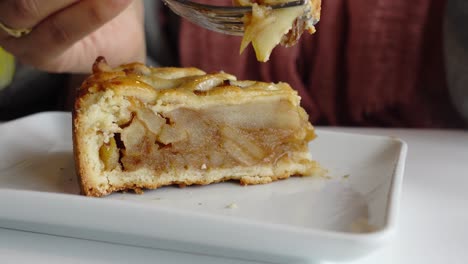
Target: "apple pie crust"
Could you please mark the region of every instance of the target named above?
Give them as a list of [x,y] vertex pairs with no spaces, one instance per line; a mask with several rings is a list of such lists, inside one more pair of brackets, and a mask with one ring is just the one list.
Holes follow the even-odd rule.
[[300,105],[300,96],[286,83],[266,83],[254,81],[238,81],[235,76],[222,72],[208,74],[196,68],[153,68],[137,63],[111,68],[102,57],[95,62],[92,75],[82,84],[77,97],[73,114],[73,136],[76,165],[83,195],[102,196],[116,191],[129,190],[140,192],[144,189],[154,189],[162,186],[176,184],[182,186],[194,184],[207,184],[229,180],[238,180],[242,185],[267,183],[295,175],[304,176],[317,174],[320,170],[318,164],[312,160],[308,148],[308,142],[315,138],[314,128],[308,120],[308,116]]

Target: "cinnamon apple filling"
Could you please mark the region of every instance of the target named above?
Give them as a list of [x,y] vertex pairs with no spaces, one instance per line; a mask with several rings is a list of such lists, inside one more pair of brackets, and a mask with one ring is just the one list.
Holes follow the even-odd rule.
[[163,114],[159,114],[145,108],[139,108],[134,111],[130,122],[121,127],[121,132],[117,133],[101,146],[99,154],[107,172],[116,169],[126,171],[134,171],[144,167],[156,172],[167,172],[171,170],[208,170],[212,168],[229,168],[239,166],[274,164],[281,159],[288,159],[287,153],[307,150],[303,142],[314,137],[313,133],[304,129],[300,115],[290,102],[281,99],[275,102],[262,102],[237,105],[218,105],[203,109],[178,108]]

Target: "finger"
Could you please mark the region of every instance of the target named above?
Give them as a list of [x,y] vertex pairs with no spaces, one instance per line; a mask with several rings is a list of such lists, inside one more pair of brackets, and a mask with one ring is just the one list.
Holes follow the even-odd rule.
[[[128,7],[132,0],[82,0],[67,8],[49,17],[38,25],[34,29],[31,33],[18,39],[10,39],[3,43],[4,47],[26,62],[36,66],[44,63],[58,56],[73,45],[73,44],[99,28],[116,16]],[[118,34],[118,28],[115,33]]]
[[[2,0],[0,3],[0,21],[7,26],[15,29],[28,28],[32,28],[40,22],[52,14],[78,1],[79,0],[49,0],[45,1],[37,0]],[[8,35],[4,32],[0,32],[0,38]]]

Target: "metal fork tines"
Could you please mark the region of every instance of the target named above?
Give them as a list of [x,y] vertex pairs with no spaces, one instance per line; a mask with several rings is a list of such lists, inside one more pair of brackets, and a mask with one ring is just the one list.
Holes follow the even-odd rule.
[[[225,34],[232,35],[242,36],[244,32],[244,26],[243,17],[248,13],[252,11],[252,6],[246,6],[241,7],[235,6],[217,6],[202,4],[186,0],[163,0],[172,11],[182,17],[196,24],[207,29]],[[305,4],[307,0],[295,0],[282,4],[270,6],[273,9],[286,8],[303,5]]]

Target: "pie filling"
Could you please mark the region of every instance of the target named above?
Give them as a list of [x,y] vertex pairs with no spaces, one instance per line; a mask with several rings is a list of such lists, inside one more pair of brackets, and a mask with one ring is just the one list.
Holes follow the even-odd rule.
[[119,133],[115,133],[109,140],[100,147],[99,156],[104,166],[105,171],[117,170],[122,171],[133,171],[144,168],[160,173],[184,170],[208,170],[212,168],[223,169],[241,166],[266,165],[276,164],[279,160],[291,158],[292,153],[307,152],[307,144],[303,143],[314,138],[313,129],[307,129],[308,121],[303,119],[297,108],[288,101],[279,99],[275,101],[270,101],[230,105],[216,105],[201,109],[182,107],[161,114],[148,108],[134,103],[130,110],[132,114],[130,120],[123,120],[120,124]]

